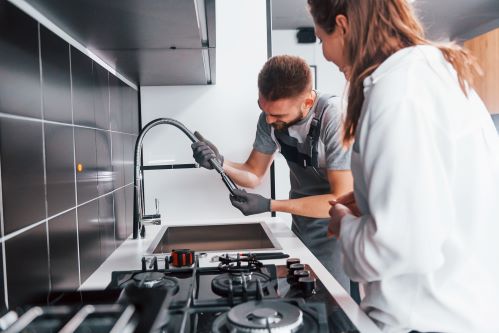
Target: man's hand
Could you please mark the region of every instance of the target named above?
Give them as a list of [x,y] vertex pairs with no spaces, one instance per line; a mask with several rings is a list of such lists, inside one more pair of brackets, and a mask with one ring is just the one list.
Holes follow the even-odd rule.
[[235,195],[230,195],[230,200],[233,206],[239,209],[245,216],[257,214],[265,212],[269,212],[271,209],[271,200],[260,195],[251,193],[247,193],[245,190],[235,189]]
[[327,237],[330,238],[334,237],[339,238],[341,229],[341,221],[344,216],[348,214],[352,214],[352,211],[347,207],[334,201],[329,201],[332,206],[329,212],[331,218],[328,227]]
[[352,214],[352,215],[359,216],[361,215],[356,203],[354,193],[353,191],[339,197],[335,200],[334,201],[330,201],[330,204],[333,205],[337,203],[347,207],[351,210]]
[[219,152],[215,145],[214,145],[209,141],[204,138],[197,130],[194,134],[198,139],[200,141],[192,143],[191,147],[193,151],[193,156],[197,163],[201,166],[207,169],[213,169],[213,167],[209,161],[209,160],[213,158],[217,159],[220,163],[220,165],[223,165],[224,158]]

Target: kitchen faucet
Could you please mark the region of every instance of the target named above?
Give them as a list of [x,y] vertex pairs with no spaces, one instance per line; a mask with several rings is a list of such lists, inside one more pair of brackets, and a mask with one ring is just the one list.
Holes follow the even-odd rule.
[[[143,186],[142,150],[143,140],[148,131],[155,126],[163,124],[174,126],[181,130],[193,142],[199,141],[197,137],[181,123],[175,119],[167,118],[158,118],[148,123],[141,131],[136,141],[134,165],[135,169],[134,178],[134,207],[133,230],[133,239],[137,239],[139,236],[139,232],[141,237],[145,237],[145,231],[144,224],[161,224],[161,217],[158,210],[158,202],[156,199],[156,214],[150,215],[145,215],[145,206],[143,202],[144,198]],[[214,158],[209,160],[213,167],[221,176],[223,181],[231,193],[234,194],[234,190],[238,188],[229,177],[225,173],[220,163],[217,159]]]

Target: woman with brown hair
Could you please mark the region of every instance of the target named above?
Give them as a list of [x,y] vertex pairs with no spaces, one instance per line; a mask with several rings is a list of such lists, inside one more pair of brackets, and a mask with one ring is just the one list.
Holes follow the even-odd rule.
[[331,203],[329,233],[339,237],[343,252],[343,265],[350,278],[363,284],[365,293],[361,306],[384,332],[499,332],[499,243],[496,239],[499,232],[499,140],[487,110],[473,88],[473,79],[481,70],[465,50],[453,45],[437,45],[425,39],[423,30],[406,0],[308,0],[317,36],[322,41],[324,58],[335,63],[349,79],[348,103],[343,138],[346,145],[353,145],[351,169],[354,177],[354,192]]

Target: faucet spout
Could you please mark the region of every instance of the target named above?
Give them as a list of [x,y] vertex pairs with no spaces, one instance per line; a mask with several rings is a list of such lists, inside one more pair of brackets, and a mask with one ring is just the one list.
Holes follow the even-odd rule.
[[[140,132],[135,145],[134,166],[135,170],[134,175],[134,208],[133,231],[133,239],[137,239],[143,227],[143,223],[148,221],[156,224],[160,224],[160,215],[158,211],[153,215],[145,215],[144,197],[143,186],[142,153],[143,139],[150,129],[159,125],[171,125],[181,130],[193,142],[197,142],[198,140],[195,135],[177,120],[170,118],[158,118],[148,123]],[[211,159],[210,162],[215,170],[222,176],[222,179],[231,192],[232,193],[237,187],[225,173],[220,162],[216,159]]]

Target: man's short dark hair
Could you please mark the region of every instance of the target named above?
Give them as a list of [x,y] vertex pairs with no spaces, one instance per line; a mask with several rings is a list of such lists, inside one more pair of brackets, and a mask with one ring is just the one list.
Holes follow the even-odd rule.
[[265,64],[258,75],[258,86],[259,92],[265,100],[274,101],[284,98],[292,98],[298,96],[312,88],[311,81],[312,81],[310,67],[303,58],[295,56],[285,55],[271,57]]

